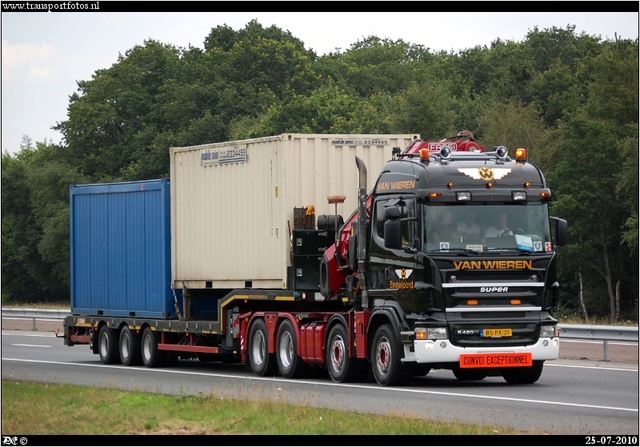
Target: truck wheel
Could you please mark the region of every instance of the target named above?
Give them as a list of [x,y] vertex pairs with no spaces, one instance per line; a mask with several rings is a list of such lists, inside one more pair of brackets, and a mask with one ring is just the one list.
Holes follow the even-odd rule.
[[365,361],[349,357],[349,352],[347,338],[347,332],[343,325],[337,324],[331,328],[328,339],[326,355],[326,363],[329,374],[333,381],[338,383],[359,381],[362,380],[367,373],[367,366]]
[[284,320],[280,325],[277,336],[276,355],[278,368],[283,378],[296,378],[302,376],[308,370],[307,365],[297,353],[297,341],[295,331],[293,326],[289,320]]
[[461,381],[473,381],[482,380],[486,378],[487,374],[481,370],[475,369],[468,369],[454,368],[453,373],[456,378]]
[[532,366],[523,368],[519,367],[507,368],[503,368],[501,372],[506,382],[510,384],[531,384],[536,382],[540,378],[543,368],[544,361],[534,361]]
[[166,362],[166,351],[160,351],[158,348],[158,343],[157,336],[148,326],[143,332],[141,346],[141,351],[142,361],[145,366],[150,368],[164,366]]
[[274,354],[269,354],[267,341],[269,336],[263,319],[257,319],[251,326],[249,338],[248,352],[249,362],[252,370],[256,375],[261,376],[274,375],[277,370],[276,358]]
[[121,363],[126,366],[135,366],[141,364],[141,345],[140,336],[129,328],[128,326],[124,326],[120,331],[119,344],[119,354]]
[[385,386],[401,385],[407,383],[409,379],[409,373],[408,368],[403,366],[400,360],[399,351],[399,344],[393,331],[390,325],[386,324],[379,327],[377,331],[373,342],[372,363],[373,374],[378,384]]
[[98,352],[102,363],[107,364],[112,364],[117,363],[119,359],[118,346],[118,341],[116,335],[108,326],[104,325],[99,329],[98,340]]

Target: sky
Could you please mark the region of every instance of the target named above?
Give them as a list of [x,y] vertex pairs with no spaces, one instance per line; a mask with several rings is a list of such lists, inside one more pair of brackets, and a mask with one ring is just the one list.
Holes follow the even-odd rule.
[[530,30],[575,25],[577,34],[582,32],[605,39],[638,39],[638,12],[521,12],[254,12],[110,12],[105,1],[98,2],[103,10],[94,13],[36,12],[4,12],[8,2],[2,1],[2,152],[18,153],[24,135],[34,142],[63,143],[61,134],[50,128],[67,119],[69,96],[77,91],[77,81],[90,79],[97,70],[108,68],[130,49],[151,39],[183,48],[194,47],[203,48],[203,41],[212,28],[226,24],[235,30],[243,29],[254,18],[265,28],[274,25],[290,33],[319,55],[347,49],[364,38],[372,36],[422,45],[434,51],[459,51],[477,46],[489,46],[495,39],[522,41]]

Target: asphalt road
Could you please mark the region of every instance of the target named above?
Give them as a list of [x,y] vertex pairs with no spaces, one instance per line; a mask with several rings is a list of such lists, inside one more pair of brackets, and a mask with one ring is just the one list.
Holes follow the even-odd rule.
[[[604,357],[603,341],[574,340],[568,339],[561,339],[560,355],[561,359],[603,361]],[[635,364],[637,369],[639,354],[638,343],[614,342],[609,342],[608,347],[608,361],[615,363],[617,362]],[[2,330],[27,330],[29,331],[34,329],[34,322],[30,319],[24,319],[2,318]],[[39,332],[47,332],[52,333],[57,330],[62,335],[64,331],[62,320],[44,320],[40,319],[35,321],[35,330]]]
[[[560,434],[638,434],[638,387],[637,344],[635,348],[635,361],[617,361],[603,362],[597,359],[602,353],[601,346],[594,347],[587,344],[583,349],[570,343],[562,344],[579,357],[585,357],[580,352],[596,353],[596,360],[564,358],[546,363],[541,379],[534,385],[515,386],[507,385],[501,377],[489,377],[479,382],[459,382],[450,371],[437,370],[416,379],[407,387],[381,387],[371,381],[355,384],[335,384],[327,377],[304,380],[287,380],[279,377],[260,378],[245,370],[243,366],[181,361],[175,369],[153,369],[115,365],[103,365],[87,346],[68,347],[50,331],[8,331],[3,320],[2,347],[2,378],[43,381],[177,394],[212,395],[222,398],[266,398],[313,406],[383,414],[397,414],[443,421],[457,421],[498,427],[507,426],[537,433]],[[610,356],[615,352],[610,344]]]

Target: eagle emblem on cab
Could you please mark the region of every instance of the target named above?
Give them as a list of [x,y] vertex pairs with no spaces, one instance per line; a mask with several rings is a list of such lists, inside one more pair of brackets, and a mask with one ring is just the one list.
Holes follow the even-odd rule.
[[486,181],[499,180],[501,179],[511,172],[511,168],[496,168],[483,167],[479,168],[459,168],[458,171],[474,179]]

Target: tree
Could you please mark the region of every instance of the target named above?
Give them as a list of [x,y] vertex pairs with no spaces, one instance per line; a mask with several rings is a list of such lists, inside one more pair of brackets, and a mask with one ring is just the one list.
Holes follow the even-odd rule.
[[[178,60],[178,49],[149,39],[143,46],[136,46],[119,57],[118,62],[108,69],[98,70],[91,81],[78,81],[78,92],[71,95],[67,121],[56,124],[55,129],[61,131],[67,145],[66,159],[75,165],[86,175],[95,179],[110,179],[121,178],[121,171],[149,152],[156,134],[168,124],[164,120],[156,99],[165,80],[175,73]],[[164,173],[168,172],[169,155],[164,153]]]
[[335,85],[317,89],[308,96],[297,95],[285,104],[273,106],[263,120],[262,125],[262,133],[270,135],[288,132],[311,133],[335,133],[355,131],[352,121],[358,103],[358,99],[341,90]]
[[603,280],[604,288],[599,287],[598,283],[591,283],[590,287],[593,295],[603,294],[608,297],[610,319],[613,324],[617,321],[616,292],[618,282],[622,280],[622,259],[620,255],[621,228],[624,223],[624,207],[617,201],[609,199],[614,196],[618,177],[621,167],[619,160],[619,149],[616,139],[602,122],[584,117],[576,117],[562,126],[559,147],[559,161],[556,168],[548,177],[549,183],[557,198],[552,207],[553,213],[567,219],[571,223],[569,228],[573,257],[562,256],[562,262],[574,266],[574,271],[582,270],[586,278],[596,276]]
[[330,53],[319,60],[317,71],[326,78],[330,78],[343,88],[351,89],[362,98],[369,98],[379,93],[394,95],[408,88],[419,76],[421,71],[425,70],[434,57],[429,51],[420,45],[413,45],[400,40],[394,41],[387,39],[381,39],[375,36],[370,36],[351,45],[349,49],[342,53]]
[[62,161],[61,148],[53,144],[37,143],[35,149],[27,139],[28,144],[15,156],[3,153],[2,168],[2,281],[3,297],[20,302],[34,302],[42,300],[66,301],[69,297],[69,184],[87,180]]
[[482,142],[491,146],[503,145],[509,149],[512,155],[519,146],[528,149],[528,159],[540,167],[545,173],[552,162],[551,149],[548,145],[550,135],[536,109],[531,105],[523,106],[515,98],[505,101],[496,101],[488,102],[480,107],[478,120],[479,124],[478,133],[482,135]]
[[451,95],[446,82],[425,82],[420,84],[415,82],[404,92],[394,97],[392,101],[391,129],[396,133],[415,132],[419,133],[423,139],[440,139],[444,136],[457,134],[455,127],[455,102]]

